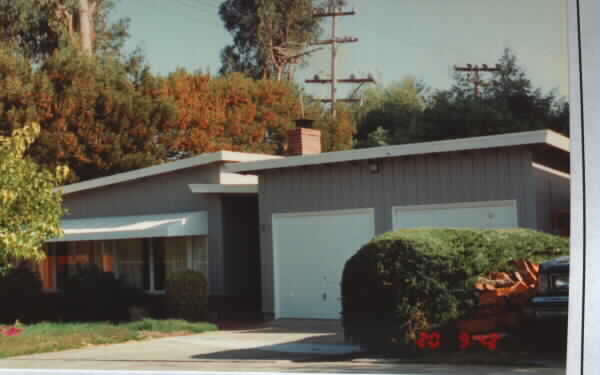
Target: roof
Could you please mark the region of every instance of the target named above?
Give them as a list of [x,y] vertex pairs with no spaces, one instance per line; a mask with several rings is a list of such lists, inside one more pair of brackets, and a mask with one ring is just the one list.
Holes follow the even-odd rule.
[[570,145],[569,138],[550,130],[533,131],[478,137],[465,138],[431,142],[379,147],[345,151],[331,152],[312,155],[296,156],[270,160],[246,162],[233,165],[227,165],[226,170],[237,173],[247,173],[275,169],[334,163],[396,157],[483,149],[531,145],[546,145],[569,153]]
[[68,194],[97,188],[106,186],[130,181],[147,177],[159,175],[185,169],[219,162],[228,163],[235,163],[252,162],[262,160],[279,159],[279,156],[223,151],[210,153],[175,161],[108,176],[62,186],[58,188],[64,195]]

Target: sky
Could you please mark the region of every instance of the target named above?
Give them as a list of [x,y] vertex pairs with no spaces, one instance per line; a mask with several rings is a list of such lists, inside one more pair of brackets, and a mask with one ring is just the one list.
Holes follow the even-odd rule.
[[[385,86],[409,76],[422,80],[432,89],[450,88],[453,65],[496,63],[506,47],[511,48],[533,84],[546,92],[553,90],[564,96],[568,96],[568,66],[566,0],[348,0],[348,7],[356,10],[356,16],[338,18],[338,36],[356,36],[360,42],[341,45],[339,49],[338,76],[343,77],[354,74],[358,77],[371,73],[379,83]],[[222,0],[116,0],[115,18],[127,17],[131,19],[130,37],[126,47],[129,51],[141,46],[153,71],[165,75],[179,67],[216,73],[220,66],[220,50],[232,41],[218,15],[218,6]],[[325,78],[329,73],[330,53],[327,49],[314,54],[295,78],[300,82],[316,73]],[[327,96],[327,88],[317,85],[306,85],[307,93],[318,96]],[[352,91],[352,86],[340,89],[340,96]],[[323,26],[327,34],[331,28],[326,20]]]

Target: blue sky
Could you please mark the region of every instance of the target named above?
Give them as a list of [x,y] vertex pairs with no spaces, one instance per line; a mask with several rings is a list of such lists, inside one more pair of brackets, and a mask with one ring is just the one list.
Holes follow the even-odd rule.
[[[505,47],[510,47],[516,54],[519,62],[535,85],[546,91],[556,89],[562,95],[568,95],[568,78],[566,0],[348,0],[350,8],[355,7],[357,16],[340,18],[339,35],[359,37],[358,43],[340,46],[339,72],[341,76],[353,73],[357,76],[372,73],[377,80],[385,85],[408,76],[415,76],[434,89],[448,88],[451,83],[451,69],[453,65],[495,63]],[[154,72],[166,74],[181,66],[191,70],[202,69],[217,72],[220,65],[219,53],[231,40],[218,15],[219,0],[118,0],[114,17],[131,17],[131,37],[127,45],[128,50],[138,46],[143,49]],[[315,54],[297,77],[299,81],[316,73],[326,77],[329,71],[329,52],[324,50]],[[310,85],[306,90],[313,95],[326,95],[326,88]]]

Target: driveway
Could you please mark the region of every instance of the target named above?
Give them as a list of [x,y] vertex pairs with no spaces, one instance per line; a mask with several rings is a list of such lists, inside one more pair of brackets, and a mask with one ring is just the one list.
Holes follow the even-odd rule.
[[[225,325],[221,331],[188,336],[164,338],[140,342],[135,342],[11,358],[0,361],[0,369],[143,370],[159,371],[298,372],[392,373],[417,375],[474,374],[482,375],[521,374],[557,375],[564,374],[564,367],[554,364],[544,366],[510,367],[472,367],[408,364],[397,361],[371,358],[360,352],[359,348],[344,342],[341,326],[338,321],[316,320],[279,320],[265,324]],[[9,372],[0,370],[0,375],[25,372]],[[68,372],[75,375],[80,372]]]

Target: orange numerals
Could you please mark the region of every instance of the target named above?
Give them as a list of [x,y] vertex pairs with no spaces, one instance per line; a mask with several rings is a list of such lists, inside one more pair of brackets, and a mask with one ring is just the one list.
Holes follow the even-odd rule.
[[[475,342],[479,343],[482,346],[490,350],[497,350],[497,344],[504,336],[498,333],[494,333],[482,335],[471,336],[469,333],[461,332],[458,336],[460,350],[465,350],[473,346]],[[438,349],[441,345],[441,333],[433,331],[435,332],[421,332],[416,342],[417,346],[421,349]]]
[[428,348],[433,349],[438,349],[441,344],[441,336],[439,332],[435,332],[429,333],[425,332],[421,332],[417,341],[417,345],[420,349],[424,349]]
[[477,341],[483,346],[490,350],[496,350],[497,348],[497,344],[500,339],[502,339],[503,336],[497,333],[491,333],[493,334],[475,336],[473,337],[473,341]]

